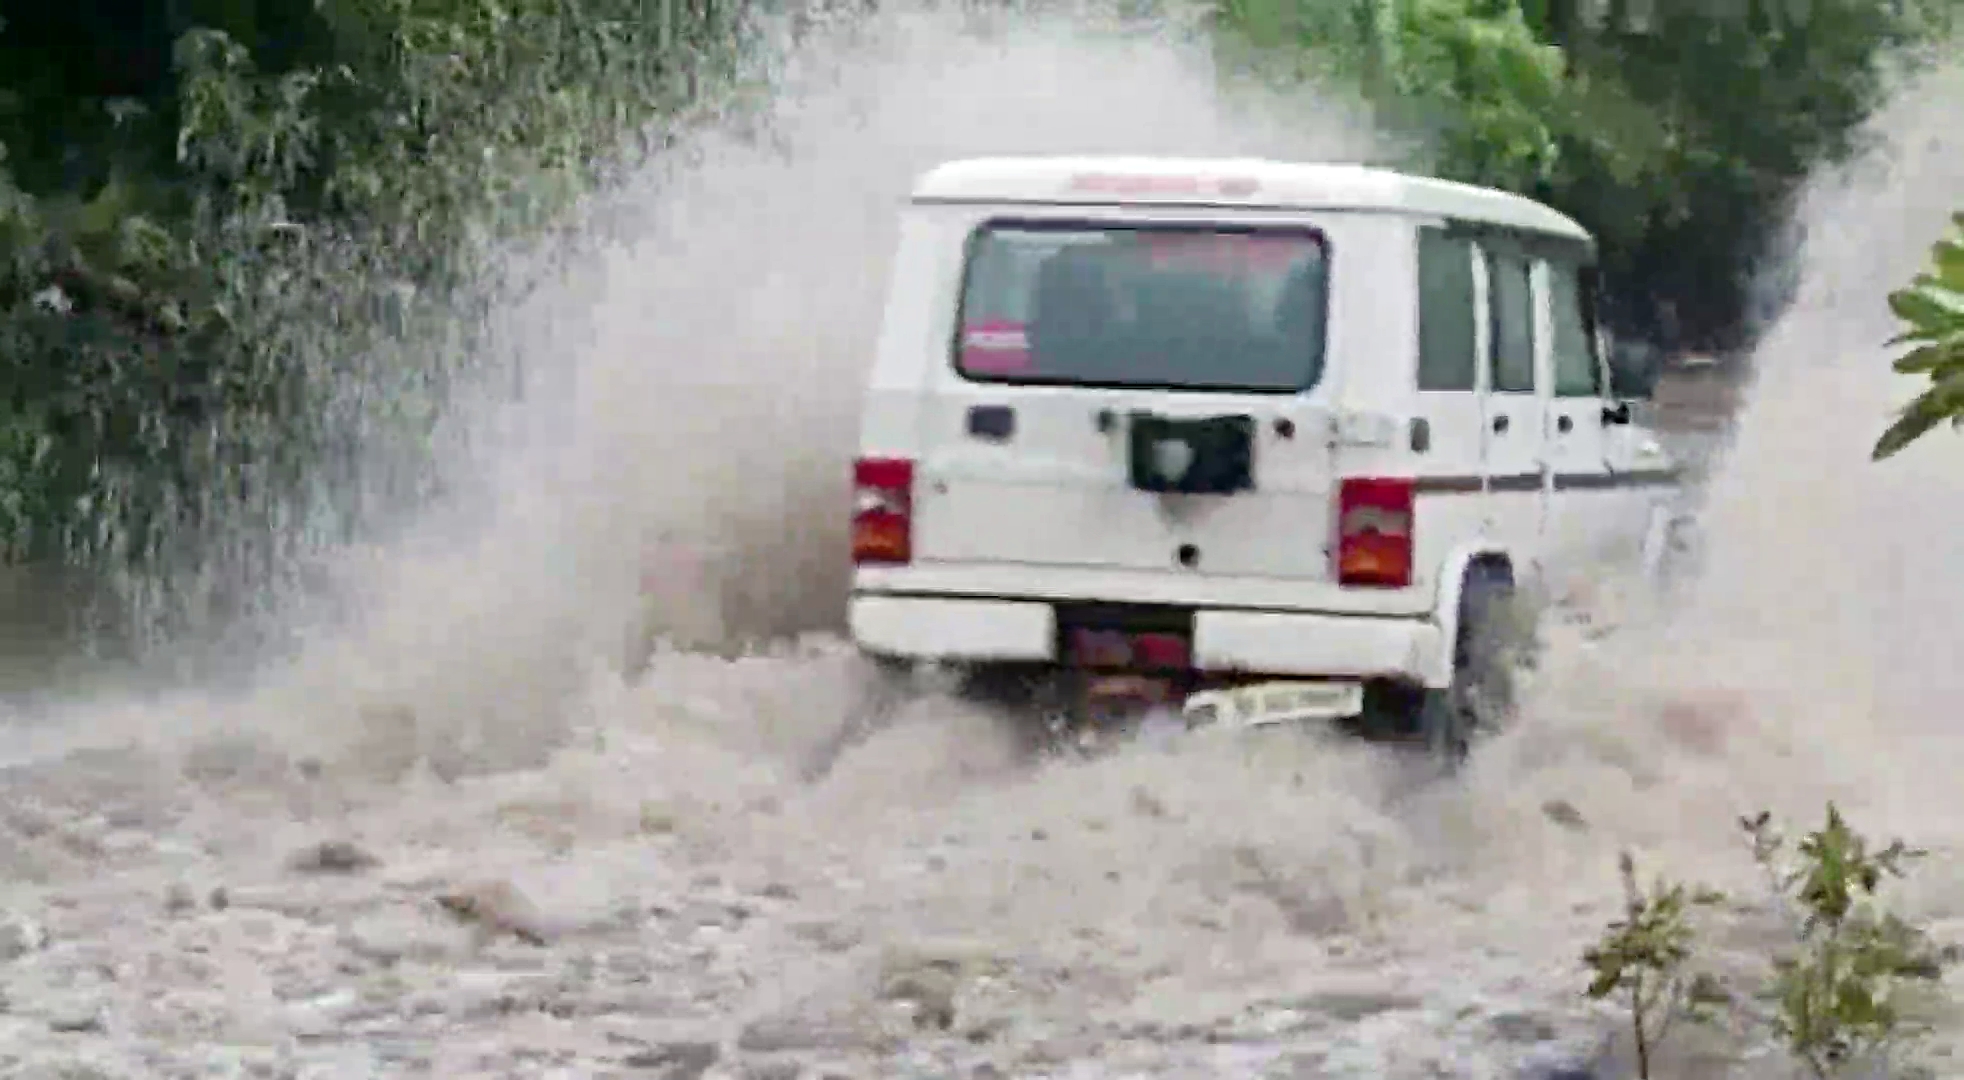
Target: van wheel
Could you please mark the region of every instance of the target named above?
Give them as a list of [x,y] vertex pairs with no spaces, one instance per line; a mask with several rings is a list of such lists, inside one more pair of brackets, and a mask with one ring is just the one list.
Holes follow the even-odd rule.
[[1470,568],[1461,598],[1451,688],[1424,691],[1418,724],[1428,753],[1449,773],[1457,771],[1468,756],[1472,739],[1483,730],[1497,726],[1515,707],[1513,630],[1511,622],[1514,586],[1510,573],[1505,568],[1481,565]]

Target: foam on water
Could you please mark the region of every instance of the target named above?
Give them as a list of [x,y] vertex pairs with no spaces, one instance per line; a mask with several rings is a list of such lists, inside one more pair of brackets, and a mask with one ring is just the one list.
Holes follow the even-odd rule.
[[[578,276],[512,319],[541,387],[495,468],[495,517],[488,531],[388,554],[364,589],[367,620],[356,637],[340,636],[301,660],[302,712],[346,712],[370,694],[413,706],[426,730],[469,733],[483,755],[543,746],[538,720],[586,680],[589,661],[612,661],[630,621],[689,645],[838,628],[847,571],[842,504],[864,370],[870,361],[899,203],[916,173],[947,157],[994,152],[1135,151],[1362,158],[1379,150],[1355,108],[1305,94],[1293,100],[1220,92],[1199,44],[1039,18],[993,28],[949,15],[898,15],[825,33],[786,60],[764,139],[712,132],[693,145],[686,168],[658,166],[620,198],[640,232],[616,237]],[[636,578],[649,578],[646,604],[636,604]]]
[[[844,593],[843,485],[899,198],[915,171],[946,157],[995,152],[1134,151],[1357,159],[1382,146],[1347,102],[1221,90],[1199,46],[1022,14],[1010,29],[915,12],[863,22],[800,53],[765,141],[708,134],[691,162],[623,194],[641,228],[514,319],[546,384],[497,467],[490,527],[469,535],[449,526],[373,557],[352,575],[364,619],[321,640],[245,696],[78,706],[73,724],[146,735],[156,752],[124,766],[188,778],[152,806],[153,826],[201,838],[217,860],[252,860],[329,820],[442,867],[511,868],[539,860],[503,815],[513,804],[550,807],[555,895],[588,907],[705,865],[726,878],[793,882],[802,906],[872,942],[956,934],[1017,960],[1024,1016],[1059,1030],[1110,1018],[1164,1026],[1365,982],[1412,1002],[1327,1034],[1325,1075],[1395,1075],[1428,1059],[1465,1062],[1484,1039],[1462,1008],[1573,1007],[1578,950],[1614,902],[1614,853],[1631,846],[1658,868],[1730,886],[1752,881],[1735,817],[1762,807],[1812,818],[1833,797],[1865,828],[1944,849],[1964,838],[1952,712],[1964,675],[1950,660],[1964,586],[1964,463],[1947,432],[1881,467],[1865,451],[1901,393],[1876,345],[1891,333],[1882,296],[1915,268],[1964,186],[1964,155],[1944,134],[1964,84],[1956,70],[1908,88],[1878,126],[1890,148],[1856,172],[1821,179],[1801,210],[1810,228],[1799,303],[1766,338],[1737,442],[1709,495],[1707,574],[1681,609],[1639,617],[1603,646],[1557,636],[1526,717],[1484,750],[1462,785],[1414,791],[1381,749],[1293,733],[1143,746],[1097,762],[1030,769],[989,710],[930,696],[815,787],[798,783],[794,766],[847,719],[861,692],[854,660],[831,639]],[[620,674],[621,641],[653,564],[654,628],[686,646],[810,633],[801,643],[734,657],[667,649],[637,681]],[[754,970],[772,977],[767,1010],[845,977],[788,938]],[[1914,898],[1928,916],[1964,918],[1964,891],[1935,873]],[[646,847],[651,813],[681,848],[654,858]],[[1585,826],[1550,820],[1549,801],[1564,801]],[[1665,705],[1701,701],[1688,723]]]

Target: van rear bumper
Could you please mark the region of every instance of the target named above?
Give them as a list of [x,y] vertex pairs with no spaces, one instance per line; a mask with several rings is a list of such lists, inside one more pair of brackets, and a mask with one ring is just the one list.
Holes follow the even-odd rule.
[[[1442,648],[1439,627],[1425,618],[1201,608],[1194,612],[1193,662],[1200,670],[1283,676],[1398,679],[1440,689],[1450,683],[1450,660]],[[1047,601],[859,593],[850,597],[848,619],[851,636],[862,651],[888,657],[961,663],[1018,662],[1044,663],[1059,660],[1056,610]]]

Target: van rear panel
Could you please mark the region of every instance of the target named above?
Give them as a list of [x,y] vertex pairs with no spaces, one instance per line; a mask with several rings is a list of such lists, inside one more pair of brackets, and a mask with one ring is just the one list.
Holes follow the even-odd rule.
[[[1206,395],[1176,402],[1137,393],[977,386],[940,393],[924,410],[925,446],[916,483],[915,559],[920,562],[1003,562],[1323,580],[1329,577],[1328,506],[1332,499],[1325,411],[1299,403]],[[1252,489],[1225,494],[1163,494],[1134,485],[1129,427],[1144,417],[1205,419],[1249,418]],[[971,435],[971,417],[979,410],[1006,410],[1015,426],[1013,439],[1000,442]],[[1294,429],[1292,436],[1277,435],[1277,424]]]
[[[1384,276],[1409,267],[1410,225],[1392,215],[1183,207],[1022,205],[918,206],[909,211],[876,372],[868,411],[905,409],[911,437],[898,439],[899,414],[866,420],[863,453],[904,457],[914,463],[909,563],[862,568],[862,583],[881,590],[1146,600],[1178,604],[1417,613],[1428,609],[1432,582],[1421,565],[1408,588],[1348,588],[1337,584],[1332,549],[1339,480],[1358,405],[1409,381],[1404,297],[1386,292]],[[1389,446],[1348,448],[1383,469]]]
[[923,414],[914,557],[921,562],[1009,563],[1323,580],[1331,573],[1326,540],[1331,471],[1330,412],[1311,398],[1323,377],[1329,250],[1322,233],[1302,225],[1001,217],[984,221],[967,238],[952,334]]

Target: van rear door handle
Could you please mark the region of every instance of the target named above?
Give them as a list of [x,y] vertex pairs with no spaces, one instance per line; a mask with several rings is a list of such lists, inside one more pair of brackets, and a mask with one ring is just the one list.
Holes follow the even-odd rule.
[[999,442],[1009,441],[1014,435],[1016,416],[1014,410],[1009,406],[998,404],[972,405],[967,412],[966,423],[968,433],[972,436],[983,440]]
[[1493,418],[1492,423],[1492,430],[1497,433],[1504,433],[1508,430],[1510,421],[1508,415],[1502,414]]

